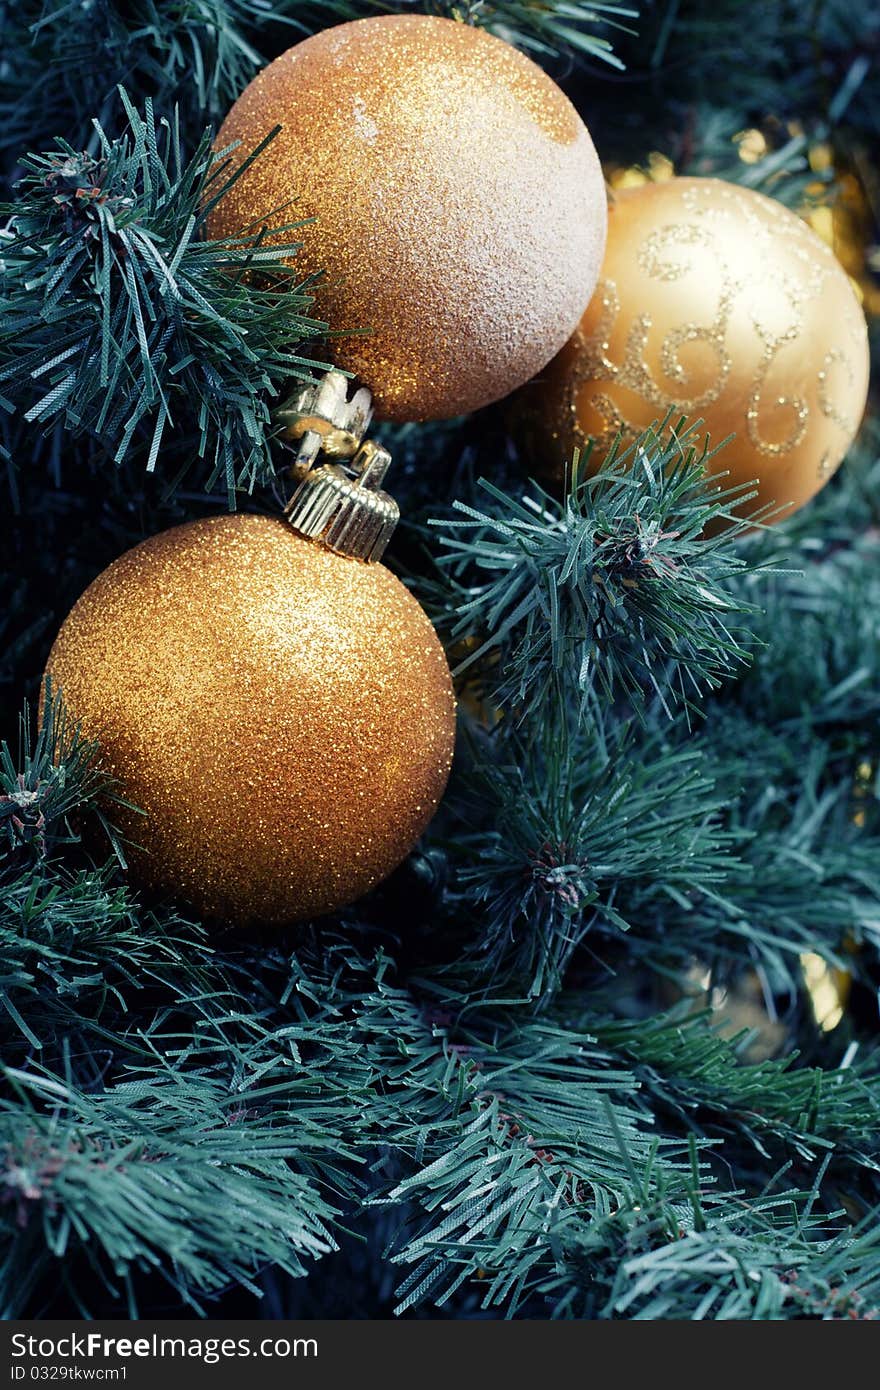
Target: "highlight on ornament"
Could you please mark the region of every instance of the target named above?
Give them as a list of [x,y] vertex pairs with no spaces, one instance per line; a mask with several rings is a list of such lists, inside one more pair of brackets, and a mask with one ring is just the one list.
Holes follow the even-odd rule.
[[524,429],[542,454],[538,464],[559,484],[574,449],[595,442],[587,466],[598,470],[619,433],[627,442],[671,409],[702,420],[713,445],[734,436],[710,467],[728,474],[725,485],[756,483],[757,493],[740,510],[773,509],[767,520],[782,520],[812,499],[839,467],[860,425],[867,398],[869,359],[865,317],[845,272],[824,242],[794,213],[762,194],[716,179],[683,177],[616,191],[610,213],[606,252],[598,287],[573,336],[549,366],[523,391],[518,407]]
[[[380,560],[399,513],[381,486],[390,456],[376,444],[359,439],[370,413],[347,399],[342,377],[305,392],[300,427],[288,419],[290,438],[298,438],[301,481],[282,517],[232,514],[186,523],[147,539],[115,560],[86,590],[63,624],[49,656],[46,675],[62,696],[70,724],[99,744],[101,763],[129,807],[114,807],[114,820],[131,845],[128,855],[132,878],[151,889],[184,899],[210,919],[283,923],[334,911],[364,894],[403,861],[429,822],[445,789],[454,745],[455,703],[448,664],[438,638],[418,602]],[[315,466],[314,427],[321,411],[336,450],[345,435],[351,456]]]
[[523,53],[478,27],[424,15],[389,15],[362,19],[317,33],[288,50],[257,75],[230,110],[215,144],[237,166],[279,125],[280,133],[220,200],[209,218],[209,234],[226,238],[263,222],[271,228],[306,218],[296,263],[306,275],[316,274],[316,311],[330,323],[335,364],[356,375],[373,393],[379,416],[398,421],[448,417],[468,412],[508,395],[548,362],[573,332],[596,284],[606,236],[607,202],[603,176],[588,129],[558,86]]

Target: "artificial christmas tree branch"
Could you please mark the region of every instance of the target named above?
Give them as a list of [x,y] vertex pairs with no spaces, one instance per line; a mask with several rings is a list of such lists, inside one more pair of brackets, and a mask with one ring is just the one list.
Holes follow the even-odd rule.
[[[304,33],[379,8],[358,0],[101,4],[0,6],[7,58],[2,105],[10,187],[2,249],[2,463],[10,485],[0,572],[0,672],[7,715],[0,781],[0,1301],[6,1316],[370,1316],[873,1319],[880,1309],[880,1067],[876,1005],[880,966],[880,683],[877,436],[870,420],[837,478],[794,517],[763,531],[722,522],[744,496],[702,476],[715,444],[675,412],[586,481],[583,468],[560,498],[527,483],[538,457],[501,412],[390,430],[405,525],[388,554],[438,618],[463,675],[462,742],[448,798],[414,855],[367,899],[299,929],[217,929],[168,897],[138,895],[127,876],[99,750],[76,736],[56,703],[17,740],[18,709],[36,698],[48,647],[75,598],[100,569],[145,536],[231,503],[267,510],[275,477],[273,392],[312,372],[310,284],[282,263],[299,239],[294,205],[282,248],[267,248],[257,227],[224,244],[200,236],[204,207],[229,175],[205,136],[261,65]],[[498,1],[461,14],[539,55],[578,52],[565,78],[618,187],[679,173],[720,176],[820,218],[872,313],[871,241],[876,242],[877,18],[870,5],[665,1],[631,8]],[[833,1014],[820,1011],[809,971],[817,963],[836,990]],[[847,209],[861,231],[840,237]],[[131,94],[121,126],[118,84]]]
[[[220,478],[229,496],[272,478],[270,403],[278,382],[305,379],[316,364],[294,350],[322,326],[305,316],[311,297],[286,259],[297,249],[293,222],[280,244],[264,245],[261,230],[221,242],[204,241],[203,224],[210,209],[242,171],[230,176],[204,134],[190,160],[184,160],[177,124],[155,119],[148,101],[142,118],[120,93],[129,129],[113,140],[98,125],[99,149],[93,157],[60,141],[54,153],[27,157],[16,201],[5,208],[9,222],[3,245],[0,387],[26,419],[48,427],[59,417],[70,434],[97,436],[117,466],[133,452],[147,471],[155,470],[164,443],[182,428],[197,439],[198,467],[208,488]],[[173,465],[175,486],[193,467],[190,459]],[[175,453],[173,445],[163,452],[166,470]]]
[[[458,666],[462,673],[489,655],[500,658],[506,677],[497,692],[498,701],[518,711],[543,698],[554,680],[572,681],[604,702],[626,696],[638,707],[654,695],[664,704],[694,699],[703,688],[714,686],[747,657],[740,637],[751,605],[731,596],[730,582],[749,562],[731,544],[748,526],[733,517],[732,508],[750,500],[748,488],[726,489],[706,482],[705,469],[712,452],[695,427],[670,415],[656,428],[644,432],[629,446],[616,445],[599,477],[583,478],[577,464],[562,504],[541,489],[519,501],[484,483],[494,505],[490,513],[455,503],[466,518],[437,522],[446,553],[441,560],[453,580],[445,594],[453,615],[437,612],[453,640],[473,639],[473,649]],[[730,528],[724,538],[707,539],[704,531],[725,518]]]
[[671,903],[680,905],[720,885],[737,869],[737,838],[722,829],[718,812],[723,804],[699,760],[687,747],[672,749],[664,739],[645,737],[627,722],[558,720],[550,710],[531,711],[527,736],[498,734],[475,759],[462,794],[454,855],[456,892],[464,911],[479,905],[479,922],[464,956],[481,962],[469,987],[479,992],[481,977],[497,992],[519,990],[546,1003],[559,988],[574,952],[582,942],[592,955],[602,950],[597,938],[616,938]]
[[11,1071],[4,1077],[14,1096],[0,1105],[5,1167],[2,1183],[5,1219],[15,1244],[7,1270],[5,1317],[18,1315],[49,1260],[72,1294],[83,1317],[91,1314],[102,1284],[136,1310],[128,1275],[136,1270],[159,1269],[195,1313],[205,1311],[199,1300],[234,1279],[247,1286],[267,1259],[296,1276],[304,1271],[303,1261],[334,1248],[327,1226],[335,1214],[332,1206],[288,1162],[299,1150],[290,1128],[285,1136],[271,1111],[256,1119],[235,1109],[224,1083],[191,1076],[182,1088],[172,1075],[151,1087],[138,1081],[105,1090],[97,1096],[35,1072]]

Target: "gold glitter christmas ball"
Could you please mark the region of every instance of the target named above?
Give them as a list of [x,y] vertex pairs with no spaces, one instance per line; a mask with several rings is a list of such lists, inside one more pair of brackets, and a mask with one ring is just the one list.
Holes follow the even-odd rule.
[[315,218],[297,233],[303,244],[295,262],[305,273],[326,272],[316,291],[316,308],[334,332],[354,330],[363,335],[333,338],[335,364],[356,374],[373,392],[379,413],[392,421],[440,418],[470,411],[509,394],[549,361],[573,331],[595,286],[605,241],[607,203],[603,177],[589,133],[569,101],[547,75],[522,53],[480,29],[446,19],[408,14],[367,18],[322,31],[290,49],[261,72],[238,99],[218,132],[218,151],[240,142],[231,159],[238,164],[279,124],[280,134],[220,202],[208,221],[211,236],[233,235],[248,226]]
[[209,917],[282,922],[324,913],[354,900],[383,878],[404,858],[429,821],[445,788],[453,749],[454,699],[445,655],[423,609],[387,568],[333,553],[300,536],[280,519],[234,515],[177,526],[129,550],[94,580],[65,621],[50,654],[46,673],[86,737],[99,740],[101,762],[143,816],[114,809],[114,818],[139,849],[130,852],[131,873],[148,887],[184,898]]
[[616,192],[610,214],[607,248],[599,285],[572,339],[523,395],[530,436],[543,436],[548,470],[560,481],[574,447],[597,441],[589,466],[598,468],[619,431],[629,438],[673,408],[692,419],[701,418],[712,442],[736,435],[709,466],[728,475],[724,485],[757,481],[759,493],[743,510],[769,503],[785,508],[773,521],[789,515],[812,497],[838,468],[861,422],[867,391],[869,364],[866,322],[848,278],[829,249],[800,218],[764,195],[718,180],[683,177]]

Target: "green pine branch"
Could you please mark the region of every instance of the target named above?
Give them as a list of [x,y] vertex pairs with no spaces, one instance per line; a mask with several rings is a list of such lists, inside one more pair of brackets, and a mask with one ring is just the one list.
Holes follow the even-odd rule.
[[737,1132],[754,1150],[760,1161],[772,1150],[813,1163],[831,1151],[854,1156],[871,1167],[880,1156],[880,1076],[877,1055],[851,1056],[845,1069],[798,1065],[795,1053],[750,1064],[743,1059],[750,1038],[747,1032],[726,1039],[712,1028],[711,1014],[676,1013],[632,1021],[590,1019],[589,1025],[597,1040],[611,1051],[626,1058],[650,1099],[650,1109],[676,1115],[700,1137]]
[[284,228],[285,242],[266,246],[260,229],[220,242],[205,240],[206,215],[235,177],[213,153],[206,133],[189,161],[184,161],[177,124],[154,118],[149,100],[141,117],[121,93],[128,129],[115,139],[96,124],[100,148],[94,156],[59,140],[53,152],[26,157],[16,199],[4,209],[9,219],[0,266],[0,390],[25,418],[49,429],[60,419],[69,436],[98,437],[116,465],[133,455],[149,473],[161,465],[172,487],[192,471],[208,488],[221,479],[232,506],[235,492],[272,479],[270,408],[280,382],[308,377],[313,365],[296,347],[320,327],[305,315],[312,298],[289,261],[297,247],[294,223]]
[[499,730],[475,755],[457,803],[460,823],[454,834],[455,885],[459,911],[474,924],[462,959],[473,971],[470,989],[510,990],[547,1002],[562,984],[568,966],[579,947],[594,957],[631,930],[639,935],[651,901],[654,915],[679,914],[689,898],[721,887],[736,866],[741,837],[726,832],[719,821],[722,802],[698,751],[666,746],[661,738],[643,736],[639,727],[604,720],[597,714],[589,721],[566,720],[540,705],[518,731]]
[[[753,495],[748,488],[726,489],[716,480],[705,481],[705,465],[714,452],[700,438],[697,424],[676,423],[670,414],[657,429],[647,430],[630,446],[615,445],[597,476],[583,478],[576,467],[562,503],[535,487],[519,501],[483,480],[492,505],[482,511],[457,500],[453,507],[462,517],[436,522],[448,584],[438,603],[438,618],[456,642],[467,642],[470,649],[458,665],[459,674],[477,667],[491,684],[498,702],[518,714],[546,698],[558,683],[577,686],[586,704],[594,693],[607,702],[624,697],[640,708],[654,696],[666,707],[691,703],[734,671],[747,657],[745,620],[754,607],[733,590],[731,581],[747,569],[747,561],[731,543],[748,528],[730,512]],[[717,530],[723,520],[727,532],[706,536],[706,527]],[[491,678],[496,662],[501,679]]]
[[55,850],[80,840],[71,818],[88,810],[98,816],[109,832],[109,824],[99,809],[101,802],[114,799],[112,783],[97,764],[96,745],[82,738],[77,728],[71,727],[61,700],[47,681],[44,708],[35,731],[27,705],[20,718],[18,745],[15,753],[5,741],[0,744],[0,872],[18,870],[24,862],[42,865]]
[[[770,1069],[730,1077],[737,1064],[728,1049],[722,1061],[713,1035],[692,1036],[671,1063],[683,1094],[701,1064],[707,1073],[706,1108],[717,1107],[727,1146],[716,1154],[699,1139],[671,1145],[638,1123],[637,1117],[602,1098],[602,1067],[609,1059],[589,1035],[557,1023],[522,1023],[515,1043],[499,1032],[496,1059],[475,1047],[470,1058],[492,1100],[456,1143],[396,1186],[388,1200],[408,1199],[423,1212],[420,1220],[393,1257],[408,1271],[398,1289],[400,1312],[429,1297],[442,1305],[468,1283],[482,1291],[481,1307],[554,1316],[704,1318],[877,1316],[880,1250],[876,1237],[876,1069],[868,1096],[843,1074],[822,1078],[776,1067],[775,1088],[787,1088],[791,1131],[784,1131],[782,1098],[763,1124],[765,1135],[776,1129],[797,1151],[806,1186],[786,1183],[787,1163],[768,1161],[763,1187],[732,1188],[725,1158],[733,1149],[739,1114],[725,1121],[723,1103],[770,1090]],[[829,1184],[830,1145],[812,1135],[823,1099],[842,1083],[846,1093],[831,1124],[862,1114],[872,1150]],[[860,1163],[875,1201],[855,1234],[841,1206],[822,1211],[819,1194],[852,1193]],[[664,1056],[657,1029],[640,1045],[637,1026],[602,1029],[626,1054]],[[651,1088],[643,1100],[644,1116],[670,1111],[667,1079],[640,1066],[635,1076]],[[712,1090],[722,1073],[730,1094]],[[797,1100],[808,1101],[807,1111],[795,1120]]]
[[[611,1290],[600,1315],[645,1320],[671,1319],[684,1320],[877,1319],[880,1290],[880,1250],[877,1239],[877,1210],[870,1212],[854,1237],[840,1210],[827,1217],[817,1205],[823,1172],[817,1168],[813,1187],[791,1190],[736,1204],[722,1216],[707,1217],[696,1200],[697,1229],[681,1229],[665,1242],[657,1240],[654,1212],[640,1205],[616,1231],[611,1255],[603,1260]],[[602,1259],[596,1232],[580,1233],[571,1258],[580,1260],[580,1298],[595,1307],[593,1291],[584,1276],[589,1262]],[[565,1308],[575,1303],[569,1283],[560,1277],[543,1285],[547,1297],[559,1291]]]
[[105,125],[111,118],[120,83],[134,92],[152,93],[160,114],[169,117],[179,108],[186,127],[199,132],[209,119],[219,120],[263,62],[254,44],[253,26],[273,18],[272,7],[260,0],[255,4],[240,0],[140,0],[123,6],[112,0],[98,0],[86,6],[62,1],[48,5],[42,0],[14,0],[0,7],[5,50],[9,56],[0,93],[0,147],[16,159],[25,148],[46,148],[61,132],[84,144],[91,138],[93,114]]
[[4,1318],[20,1315],[50,1264],[56,1279],[86,1318],[103,1289],[114,1295],[130,1317],[138,1314],[131,1280],[137,1270],[163,1274],[180,1300],[198,1314],[206,1310],[202,1298],[220,1291],[231,1279],[252,1290],[261,1265],[267,1261],[293,1276],[303,1274],[307,1262],[335,1248],[329,1229],[336,1209],[292,1163],[300,1150],[289,1110],[281,1119],[270,1111],[254,1116],[222,1082],[190,1074],[183,1085],[159,1071],[153,1079],[123,1082],[92,1095],[59,1076],[3,1069],[8,1094],[0,1099],[0,1134],[3,1247],[1,1262]]

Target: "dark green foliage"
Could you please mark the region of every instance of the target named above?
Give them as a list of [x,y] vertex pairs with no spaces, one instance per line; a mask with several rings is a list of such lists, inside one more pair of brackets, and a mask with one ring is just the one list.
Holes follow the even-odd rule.
[[626,1057],[635,1071],[662,1100],[663,1108],[673,1110],[701,1135],[723,1131],[731,1116],[742,1128],[743,1135],[763,1158],[769,1148],[791,1149],[809,1162],[834,1146],[867,1157],[878,1153],[878,1095],[875,1057],[841,1071],[796,1065],[795,1056],[749,1064],[740,1056],[749,1040],[747,1032],[731,1042],[707,1031],[708,1015],[680,1013],[637,1022],[593,1021],[592,1028],[603,1044]]
[[24,863],[41,867],[53,849],[76,838],[69,823],[72,815],[86,807],[94,811],[99,798],[112,788],[95,763],[95,748],[83,740],[76,729],[70,729],[62,704],[47,681],[45,693],[46,708],[34,733],[29,712],[26,708],[20,722],[17,757],[5,742],[0,747],[0,826],[3,863],[17,870]]
[[[207,134],[184,165],[177,127],[154,119],[149,102],[142,119],[121,92],[129,131],[112,141],[98,125],[99,149],[95,157],[59,140],[55,152],[26,158],[4,245],[0,347],[0,387],[28,420],[48,425],[59,416],[70,435],[89,433],[99,438],[117,465],[134,450],[148,472],[155,469],[165,440],[185,420],[197,437],[196,460],[208,488],[221,478],[229,495],[274,476],[269,449],[271,400],[278,380],[307,378],[311,363],[295,352],[296,343],[319,327],[304,316],[311,297],[284,258],[296,250],[293,225],[281,245],[261,245],[261,229],[220,243],[204,240],[205,217],[226,186],[223,163],[213,157]],[[164,451],[165,466],[181,476],[197,465],[195,459],[176,460],[173,446]]]
[[48,5],[44,0],[9,0],[0,7],[7,58],[0,110],[3,148],[16,160],[27,149],[45,149],[63,132],[73,143],[90,140],[92,117],[106,124],[116,106],[116,88],[121,82],[143,96],[159,99],[161,115],[172,115],[176,104],[199,130],[206,120],[220,117],[260,65],[260,57],[247,31],[250,22],[271,18],[271,7],[260,0],[136,0],[131,5],[105,0],[86,5],[63,0]]
[[29,1044],[39,1051],[79,1028],[101,1034],[104,1012],[136,1007],[138,995],[160,984],[184,994],[200,984],[205,946],[200,928],[139,911],[125,888],[115,881],[111,865],[96,869],[82,869],[70,876],[48,873],[37,883],[32,873],[22,873],[5,882],[0,917],[0,991],[6,1008],[20,1032],[19,1044]]
[[[479,908],[478,926],[469,948],[482,965],[472,988],[483,978],[497,991],[500,979],[511,989],[547,1000],[558,987],[573,953],[588,933],[614,936],[689,900],[736,872],[735,837],[719,828],[720,799],[698,752],[640,736],[630,725],[606,729],[597,715],[581,725],[554,717],[552,706],[530,724],[529,737],[499,735],[475,762],[461,810],[461,830],[456,836],[456,882],[464,901]],[[592,954],[601,954],[603,944],[590,938]]]
[[[230,244],[204,239],[205,207],[228,175],[206,135],[257,68],[306,33],[358,14],[411,11],[397,0],[209,0],[72,3],[0,5],[4,61],[0,114],[10,182],[1,244],[0,465],[7,481],[0,558],[0,678],[5,741],[0,759],[0,1304],[3,1314],[275,1316],[476,1316],[789,1319],[875,1318],[880,1312],[880,1060],[876,1034],[880,969],[880,472],[876,426],[869,422],[840,475],[810,507],[770,531],[720,523],[746,497],[702,476],[711,450],[696,421],[663,420],[591,480],[580,471],[560,499],[526,481],[535,461],[497,410],[467,420],[389,430],[404,521],[389,555],[437,619],[461,672],[463,736],[447,801],[415,855],[371,896],[334,919],[286,931],[208,934],[182,904],[138,897],[112,830],[114,789],[54,698],[38,731],[35,701],[48,646],[64,613],[93,574],[144,534],[230,504],[277,507],[284,457],[273,442],[272,405],[287,381],[311,373],[309,290],[296,273],[294,220],[283,247],[266,248],[257,229]],[[421,8],[487,26],[555,65],[609,164],[669,156],[679,171],[734,178],[795,206],[830,195],[839,169],[857,169],[871,201],[880,113],[872,71],[880,20],[873,1],[606,4],[504,0],[463,7],[435,0]],[[846,971],[840,1022],[818,1026],[802,957]],[[767,148],[753,164],[740,157],[738,136],[759,128]],[[26,693],[33,716],[15,727]]]
[[[468,519],[446,521],[440,539],[453,583],[448,590],[451,639],[476,638],[475,649],[457,667],[461,673],[488,656],[500,660],[506,675],[497,697],[518,711],[545,698],[555,685],[579,685],[585,701],[626,697],[638,704],[654,693],[664,706],[676,698],[688,702],[744,661],[743,618],[750,608],[731,597],[729,580],[746,565],[729,544],[733,537],[706,539],[705,528],[732,517],[731,508],[748,502],[749,490],[706,486],[705,466],[711,454],[694,427],[677,430],[670,417],[623,450],[613,447],[600,478],[580,478],[576,470],[562,503],[540,490],[518,502],[484,481],[495,510],[482,513],[457,500],[453,506]],[[733,522],[733,536],[746,529],[745,522]]]
[[[54,1049],[80,1031],[101,1035],[103,1015],[127,1011],[137,996],[158,983],[180,994],[199,986],[205,951],[202,929],[140,911],[117,874],[125,856],[111,829],[114,789],[95,764],[95,750],[67,726],[63,709],[49,688],[46,714],[34,736],[27,715],[22,719],[17,760],[5,743],[0,746],[0,999],[14,1030],[3,1051],[4,1058]],[[97,843],[115,851],[110,861],[96,865],[84,850],[81,831],[91,828]]]
[[163,1271],[181,1298],[200,1312],[199,1296],[218,1291],[232,1278],[248,1287],[264,1260],[291,1274],[303,1273],[304,1261],[334,1248],[326,1226],[334,1211],[288,1162],[300,1149],[288,1117],[285,1134],[270,1111],[256,1122],[222,1084],[195,1076],[123,1083],[92,1096],[52,1077],[7,1070],[11,1098],[0,1104],[0,1140],[5,1156],[1,1182],[7,1238],[14,1237],[4,1270],[5,1318],[19,1315],[37,1284],[43,1262],[48,1258],[83,1316],[87,1317],[103,1283],[135,1314],[129,1279],[136,1269]]

